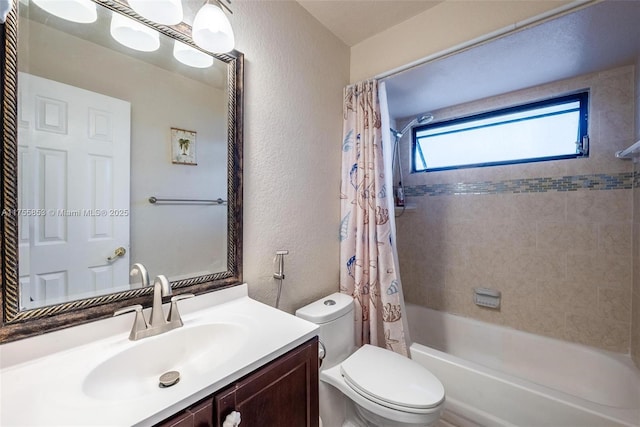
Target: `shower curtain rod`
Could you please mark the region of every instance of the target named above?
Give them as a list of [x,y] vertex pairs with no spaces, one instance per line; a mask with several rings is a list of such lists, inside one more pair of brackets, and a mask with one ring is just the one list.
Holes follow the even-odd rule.
[[558,17],[583,7],[603,0],[575,0],[567,4],[535,16],[531,18],[515,23],[481,36],[427,56],[420,59],[390,70],[374,76],[375,80],[383,80],[400,74],[404,72],[425,64],[441,59],[474,47],[500,37],[535,24],[539,24]]

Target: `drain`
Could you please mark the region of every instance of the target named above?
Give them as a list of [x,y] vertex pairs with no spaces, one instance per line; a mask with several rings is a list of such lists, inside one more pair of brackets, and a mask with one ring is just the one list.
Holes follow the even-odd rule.
[[180,379],[180,373],[177,371],[168,371],[160,376],[159,381],[159,387],[161,388],[165,388],[170,387],[178,383]]

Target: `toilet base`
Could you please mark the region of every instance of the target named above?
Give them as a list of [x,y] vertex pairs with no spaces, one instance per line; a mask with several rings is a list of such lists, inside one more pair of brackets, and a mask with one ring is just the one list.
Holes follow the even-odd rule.
[[[365,423],[362,427],[397,427],[399,422],[395,421],[389,420],[374,413],[356,404],[353,404],[359,416]],[[434,422],[426,423],[403,423],[401,427],[428,427],[433,425],[437,420],[437,418]]]

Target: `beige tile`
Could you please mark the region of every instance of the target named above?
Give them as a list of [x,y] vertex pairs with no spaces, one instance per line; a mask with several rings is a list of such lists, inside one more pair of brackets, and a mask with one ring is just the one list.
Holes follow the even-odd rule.
[[469,316],[473,308],[472,296],[470,293],[460,292],[449,290],[444,290],[444,304],[446,311],[451,313],[465,316]]
[[630,327],[628,323],[615,321],[592,316],[576,314],[569,314],[566,316],[565,339],[579,343],[596,347],[615,352],[625,353],[629,351],[630,345]]
[[572,222],[582,223],[591,222],[624,222],[631,221],[632,213],[632,198],[629,190],[616,190],[596,191],[576,191],[567,193],[567,221]]
[[470,316],[481,321],[487,322],[500,325],[505,325],[506,319],[501,309],[500,308],[496,309],[492,308],[484,307],[473,304],[470,312]]
[[632,276],[632,269],[631,256],[624,256],[606,255],[594,253],[586,253],[582,254],[567,254],[567,280],[576,283],[584,283],[588,285],[618,287],[624,289],[628,287],[631,282]]
[[632,331],[631,338],[632,336],[631,349],[631,354],[634,361],[637,367],[640,367],[640,295],[636,292],[634,292],[632,300],[632,326],[631,324]]
[[408,275],[401,271],[401,278],[403,293],[406,301],[416,304],[424,305],[427,300],[427,290],[429,287],[427,283],[420,281],[412,280]]
[[600,224],[599,227],[598,250],[600,253],[629,256],[632,252],[632,224],[628,223],[617,223],[615,224]]
[[607,110],[633,107],[634,95],[630,88],[634,87],[633,78],[633,67],[622,67],[602,72],[598,77],[598,83],[591,92],[592,100],[592,104],[596,105],[598,110]]
[[631,307],[632,305],[630,289],[626,290],[615,288],[600,287],[598,290],[598,315],[603,318],[610,319],[631,324]]
[[552,309],[544,307],[540,307],[533,304],[523,304],[516,310],[510,310],[504,307],[503,311],[505,318],[505,323],[518,329],[533,333],[556,338],[563,338],[564,318],[562,313]]
[[544,193],[534,193],[518,194],[510,196],[510,207],[514,220],[521,221],[537,222],[539,221],[560,222],[566,220],[566,192],[548,192]]
[[[511,265],[511,259],[515,257],[514,253],[518,252],[517,248],[507,247],[481,246],[475,246],[470,248],[466,253],[469,271],[474,273],[474,277],[485,282],[502,279],[508,277],[512,274]],[[484,286],[482,282],[474,286]]]
[[587,284],[583,282],[573,282],[561,280],[547,280],[538,282],[536,286],[536,304],[540,307],[546,307],[561,313],[586,313],[593,312],[598,306],[598,290],[597,286]]
[[474,182],[492,182],[505,180],[510,178],[509,170],[503,166],[492,166],[490,167],[458,169],[455,177],[458,180],[452,181],[456,183],[463,182],[467,183]]
[[511,179],[519,179],[563,176],[567,174],[568,160],[558,160],[556,161],[550,161],[527,163],[520,164],[513,168],[510,175]]
[[594,223],[580,223],[564,222],[560,223],[548,222],[540,222],[537,226],[537,249],[545,251],[548,250],[565,251],[571,253],[580,253],[593,251],[597,248],[598,238],[598,225]]
[[426,288],[426,301],[423,302],[423,305],[429,308],[437,310],[446,311],[446,308],[444,300],[444,289],[436,288]]
[[[575,159],[567,164],[567,175],[610,174],[631,172],[631,166],[629,162],[620,161],[620,160],[611,155],[622,148],[615,148],[607,147],[604,153],[597,153],[591,152],[588,158]],[[622,144],[626,147],[630,144]],[[594,142],[592,146],[598,145]]]
[[504,194],[486,194],[484,195],[478,195],[466,196],[470,203],[466,206],[470,211],[469,219],[478,225],[482,225],[496,223],[501,223],[510,220],[511,206],[511,196]]
[[635,135],[634,132],[635,119],[632,109],[618,109],[614,110],[608,110],[600,112],[597,117],[599,129],[598,138],[604,143],[593,147],[595,153],[618,142],[622,142],[626,143],[633,140]]
[[519,275],[525,280],[533,283],[539,280],[565,280],[567,272],[567,253],[560,251],[523,251],[515,254],[509,266],[509,271],[512,276]]
[[493,224],[487,224],[483,226],[484,234],[484,240],[487,246],[496,248],[517,249],[536,249],[536,226],[535,222],[517,221],[519,222],[510,221],[508,222],[497,222]]
[[[640,271],[640,190],[633,194],[632,190],[582,191],[526,194],[428,196],[416,198],[418,215],[398,220],[398,236],[403,281],[407,300],[415,300],[426,306],[558,338],[562,338],[619,352],[632,351],[640,365],[640,338],[630,342],[631,325],[635,336],[640,337],[640,310],[632,312],[632,303],[640,308],[640,279],[633,283],[633,260],[638,260],[634,271]],[[635,95],[630,89],[633,66],[600,72],[446,109],[438,117],[452,117],[519,103],[524,99],[544,99],[559,92],[591,87],[591,151],[590,158],[411,175],[406,177],[407,183],[448,183],[490,181],[536,177],[627,172],[632,170],[634,164],[617,160],[612,154],[633,141]],[[472,289],[479,286],[488,287],[502,291],[502,308],[496,312],[473,305]]]
[[447,290],[465,293],[469,293],[474,286],[478,286],[477,282],[482,279],[478,272],[473,269],[452,266],[447,268],[445,272],[445,287]]
[[443,239],[450,243],[454,243],[457,247],[467,247],[477,243],[482,237],[479,232],[480,230],[475,223],[468,221],[448,221],[448,222],[441,224],[441,230],[443,237]]

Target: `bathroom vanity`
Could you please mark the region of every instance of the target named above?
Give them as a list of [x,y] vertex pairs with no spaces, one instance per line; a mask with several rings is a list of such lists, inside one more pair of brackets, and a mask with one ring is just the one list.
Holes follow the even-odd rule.
[[159,423],[158,427],[202,427],[206,426],[221,427],[226,417],[235,410],[240,413],[243,425],[268,427],[289,426],[318,426],[318,340],[315,336],[309,341],[236,382],[206,398],[202,401]]
[[[129,314],[101,320],[1,345],[0,425],[50,425],[187,426],[221,426],[226,416],[234,410],[241,413],[242,425],[255,426],[318,426],[318,371],[317,326],[247,297],[247,285],[243,284],[179,302],[184,326],[156,336],[132,342],[128,338],[134,315]],[[168,371],[178,371],[181,379],[171,387],[159,388],[159,376]]]

